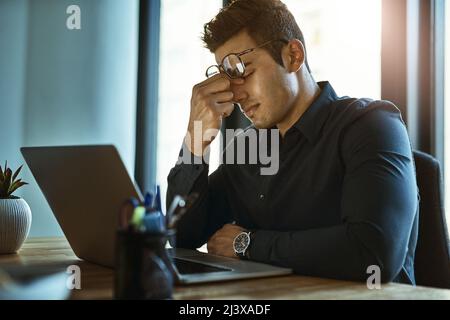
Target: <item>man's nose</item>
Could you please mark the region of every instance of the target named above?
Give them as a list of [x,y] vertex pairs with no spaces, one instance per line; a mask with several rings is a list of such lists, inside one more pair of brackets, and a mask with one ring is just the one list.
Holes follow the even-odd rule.
[[245,82],[243,81],[232,81],[231,84],[231,89],[234,95],[234,96],[233,100],[238,103],[242,103],[244,101],[248,98],[248,95],[245,89]]

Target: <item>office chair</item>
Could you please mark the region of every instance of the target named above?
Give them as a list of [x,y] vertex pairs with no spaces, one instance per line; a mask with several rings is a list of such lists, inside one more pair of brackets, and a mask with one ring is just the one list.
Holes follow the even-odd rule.
[[417,285],[445,288],[450,289],[450,249],[442,192],[442,183],[439,162],[431,156],[422,152],[414,151],[414,157],[416,168],[417,184],[419,189],[420,199],[418,240],[415,257],[415,275]]

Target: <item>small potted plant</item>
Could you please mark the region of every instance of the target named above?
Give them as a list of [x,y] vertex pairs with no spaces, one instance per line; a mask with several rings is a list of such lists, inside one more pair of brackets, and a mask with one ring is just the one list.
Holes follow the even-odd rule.
[[23,166],[20,166],[13,174],[6,161],[4,170],[0,165],[0,254],[16,253],[20,248],[28,235],[31,225],[31,212],[30,208],[24,199],[18,197],[13,195],[14,192],[21,187],[28,184],[17,178]]

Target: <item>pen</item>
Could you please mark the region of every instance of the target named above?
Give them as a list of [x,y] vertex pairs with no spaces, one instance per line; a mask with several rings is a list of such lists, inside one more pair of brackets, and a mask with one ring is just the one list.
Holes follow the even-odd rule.
[[184,200],[181,196],[177,195],[176,194],[166,214],[166,229],[168,229],[171,221],[173,218],[174,213],[178,206],[181,205],[181,201],[185,201]]
[[145,196],[144,205],[146,207],[148,207],[152,205],[153,199],[153,194],[152,194],[148,192],[147,192]]
[[162,220],[161,219],[162,214],[158,211],[152,211],[148,213],[143,217],[143,226],[146,232],[156,233],[160,233],[165,231],[165,226]]
[[184,198],[180,196],[177,196],[180,198],[174,198],[175,202],[175,205],[173,200],[171,207],[171,208],[174,207],[173,211],[172,211],[170,216],[166,217],[169,219],[168,222],[168,229],[174,229],[179,221],[186,212],[192,207],[193,203],[197,200],[198,196],[198,194],[196,193],[192,193],[194,194],[190,194],[187,198]]
[[140,231],[143,227],[143,219],[146,213],[146,211],[145,207],[141,206],[139,206],[134,209],[133,214],[131,221],[131,225],[133,226],[135,231]]
[[156,185],[155,190],[154,204],[151,206],[156,210],[161,211],[161,203],[160,186],[158,185]]
[[138,205],[139,207],[139,201],[135,198],[130,198],[125,201],[120,210],[119,219],[119,224],[120,228],[124,229],[128,228],[128,227],[133,216],[134,210]]

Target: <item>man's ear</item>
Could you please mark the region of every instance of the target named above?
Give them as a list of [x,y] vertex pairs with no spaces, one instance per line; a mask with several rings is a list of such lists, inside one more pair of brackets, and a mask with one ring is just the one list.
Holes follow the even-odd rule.
[[282,54],[283,63],[286,69],[290,72],[298,72],[303,65],[305,61],[305,50],[303,45],[301,41],[297,39],[291,39],[288,44],[283,47]]

